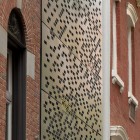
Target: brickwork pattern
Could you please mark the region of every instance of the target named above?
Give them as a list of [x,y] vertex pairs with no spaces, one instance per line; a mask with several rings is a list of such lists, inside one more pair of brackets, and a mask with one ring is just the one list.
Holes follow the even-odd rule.
[[[23,17],[23,23],[25,30],[26,46],[27,50],[34,54],[35,56],[35,80],[28,76],[26,79],[26,138],[27,140],[31,140],[35,139],[35,137],[39,135],[39,131],[40,109],[40,62],[40,0],[30,0],[32,1],[27,0],[23,0],[22,3],[21,13]],[[5,140],[5,128],[6,124],[5,120],[6,112],[6,66],[7,61],[5,57],[4,56],[0,54],[0,115],[0,140]],[[9,1],[5,0],[1,0],[0,3],[0,26],[2,26],[7,32],[8,24],[8,20],[10,13],[13,8],[16,8],[16,0],[11,0]]]
[[[117,85],[113,85],[112,83],[112,79],[110,79],[111,89],[111,116],[111,125],[119,125],[125,128],[126,131],[130,140],[139,140],[140,138],[140,132],[139,134],[140,126],[140,121],[139,123],[140,117],[140,109],[139,105],[136,111],[136,119],[134,124],[129,118],[129,113],[128,94],[128,48],[127,37],[128,33],[127,28],[127,19],[126,8],[127,2],[130,2],[134,7],[136,11],[138,16],[138,20],[134,29],[134,37],[133,39],[134,43],[132,47],[133,65],[133,93],[137,100],[140,102],[140,96],[139,91],[140,93],[140,88],[139,84],[140,84],[139,76],[140,66],[139,62],[140,56],[139,54],[140,50],[139,44],[140,44],[139,34],[140,24],[140,9],[136,7],[136,2],[135,0],[131,0],[129,1],[125,1],[117,2],[117,51],[117,59],[118,61],[117,68],[119,75],[122,79],[123,80],[125,85],[124,91],[121,95],[119,92],[119,88]],[[111,50],[112,48],[112,38],[111,40]],[[111,61],[112,59],[112,54],[111,56]]]

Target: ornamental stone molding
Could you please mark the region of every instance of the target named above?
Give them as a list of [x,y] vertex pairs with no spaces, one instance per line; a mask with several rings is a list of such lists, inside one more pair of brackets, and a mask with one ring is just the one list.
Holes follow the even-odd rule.
[[127,134],[125,129],[121,126],[111,126],[110,129],[110,136],[111,140],[129,140],[129,138]]
[[133,95],[131,92],[128,92],[128,99],[129,97],[128,102],[130,105],[132,101],[135,105],[137,107],[135,109],[139,108],[138,107],[138,101]]
[[124,83],[122,79],[120,77],[115,70],[112,70],[112,82],[113,84],[117,84],[120,88],[120,92],[121,94],[124,90]]
[[136,11],[132,4],[131,5],[128,1],[127,6],[127,14],[130,18],[130,22],[132,23],[130,23],[132,27],[135,27],[136,21],[137,23],[138,17]]

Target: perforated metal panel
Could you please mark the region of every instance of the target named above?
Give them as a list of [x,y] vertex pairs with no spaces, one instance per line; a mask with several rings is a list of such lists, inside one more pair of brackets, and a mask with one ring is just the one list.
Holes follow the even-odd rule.
[[41,83],[42,81],[41,90],[42,90],[41,95],[41,139],[44,140],[54,140],[52,139],[59,140],[59,139],[66,140],[91,140],[102,140],[102,98],[101,100],[102,92],[102,52],[101,43],[102,39],[101,30],[101,1],[91,0],[42,0],[42,62]]

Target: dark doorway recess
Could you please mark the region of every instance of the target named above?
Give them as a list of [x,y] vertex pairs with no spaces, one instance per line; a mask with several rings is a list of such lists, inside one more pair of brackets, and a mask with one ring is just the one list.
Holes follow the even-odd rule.
[[8,51],[9,49],[12,53],[12,96],[12,128],[11,126],[12,132],[12,140],[25,140],[26,138],[26,51],[24,27],[22,16],[19,9],[13,9],[10,15],[8,25]]

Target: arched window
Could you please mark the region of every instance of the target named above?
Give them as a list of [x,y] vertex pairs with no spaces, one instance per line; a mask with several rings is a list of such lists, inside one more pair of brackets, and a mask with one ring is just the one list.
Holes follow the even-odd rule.
[[120,76],[119,76],[117,68],[117,43],[118,45],[117,38],[117,26],[118,28],[117,17],[120,16],[116,14],[121,11],[119,10],[121,9],[117,9],[117,5],[122,1],[120,0],[114,0],[113,3],[112,12],[113,10],[113,22],[112,20],[113,26],[113,56],[112,71],[112,83],[115,84],[115,83],[119,85],[120,89],[120,93],[122,93],[124,89],[124,83]]
[[128,3],[127,7],[128,27],[127,25],[128,29],[128,95],[130,107],[129,112],[129,116],[131,120],[135,122],[135,111],[138,105],[138,101],[137,100],[134,96],[134,91],[133,82],[135,78],[135,74],[132,78],[132,76],[134,72],[134,66],[133,68],[134,58],[133,60],[134,54],[132,53],[134,50],[134,33],[135,25],[138,19],[138,17],[135,9],[132,4]]
[[125,130],[122,126],[111,126],[110,129],[110,140],[128,140],[129,139],[127,134]]
[[26,119],[25,112],[25,101],[26,97],[25,93],[26,89],[25,90],[26,78],[26,56],[25,39],[24,30],[21,18],[21,14],[20,13],[17,9],[13,9],[10,15],[8,25],[8,44],[7,63],[7,95],[6,93],[7,103],[6,107],[7,109],[7,123],[6,136],[6,140],[25,140],[25,117]]

